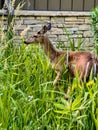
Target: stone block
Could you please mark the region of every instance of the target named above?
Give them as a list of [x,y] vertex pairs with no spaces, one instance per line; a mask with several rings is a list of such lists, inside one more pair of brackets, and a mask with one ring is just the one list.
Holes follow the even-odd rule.
[[82,22],[86,21],[85,20],[85,17],[81,16],[78,16],[77,19],[77,21]]
[[72,31],[72,32],[80,30],[77,28],[79,27],[73,27],[71,28],[67,28],[68,33],[69,32]]
[[47,21],[48,20],[49,22],[50,18],[51,17],[45,16],[47,17],[44,17],[40,16],[42,17],[38,16],[37,15],[36,20],[46,20]]
[[84,47],[94,47],[94,40],[93,40],[89,38],[85,38],[85,40],[83,46]]
[[68,37],[65,35],[58,35],[58,41],[68,41]]
[[40,20],[32,19],[25,19],[23,20],[24,22],[23,23],[27,25],[36,24],[38,24],[42,22]]
[[52,23],[64,23],[65,19],[64,17],[52,17],[51,20]]
[[83,36],[84,37],[89,37],[87,38],[92,37],[93,37],[93,33],[90,31],[84,31]]
[[89,18],[85,18],[85,23],[87,24],[91,24],[91,19]]
[[83,24],[85,25],[80,25],[79,28],[79,30],[83,30],[81,31],[86,30],[90,30],[90,25],[87,25]]
[[15,19],[15,25],[22,25],[23,24],[23,20],[21,19]]
[[62,28],[52,28],[51,30],[51,34],[60,34],[58,35],[63,34],[64,34],[64,32]]
[[53,42],[57,42],[58,40],[58,39],[57,35],[50,35],[48,36],[52,43]]
[[24,25],[15,25],[14,28],[14,30],[23,30],[28,26]]
[[77,17],[65,17],[65,22],[71,22],[74,21],[72,22],[77,21]]

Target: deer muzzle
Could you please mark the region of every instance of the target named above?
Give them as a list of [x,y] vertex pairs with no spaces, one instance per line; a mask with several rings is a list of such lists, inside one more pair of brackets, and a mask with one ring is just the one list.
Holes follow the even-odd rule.
[[25,40],[24,43],[27,44],[31,44],[29,42]]

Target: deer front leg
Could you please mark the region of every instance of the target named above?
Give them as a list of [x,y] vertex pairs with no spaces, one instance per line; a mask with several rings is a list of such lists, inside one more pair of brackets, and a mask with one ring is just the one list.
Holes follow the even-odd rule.
[[60,79],[61,75],[61,72],[60,71],[56,71],[57,75],[53,83],[53,85],[56,85]]

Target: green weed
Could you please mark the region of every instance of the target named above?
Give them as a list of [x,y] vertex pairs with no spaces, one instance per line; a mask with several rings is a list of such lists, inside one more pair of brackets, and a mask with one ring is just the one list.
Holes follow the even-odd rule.
[[[22,41],[20,46],[18,43],[13,44],[14,34],[10,39],[6,37],[5,33],[1,30],[3,33],[0,32],[3,36],[0,45],[0,130],[98,130],[98,78],[95,79],[95,82],[91,79],[88,83],[84,84],[79,84],[78,77],[74,78],[73,82],[70,82],[66,74],[62,75],[62,78],[59,85],[59,91],[53,85],[53,81],[56,75],[54,71],[51,67],[47,58],[44,54],[40,47],[32,46],[26,46]],[[71,89],[70,97],[68,101],[65,100],[65,96],[66,90],[69,85]],[[79,47],[80,49],[80,44]]]

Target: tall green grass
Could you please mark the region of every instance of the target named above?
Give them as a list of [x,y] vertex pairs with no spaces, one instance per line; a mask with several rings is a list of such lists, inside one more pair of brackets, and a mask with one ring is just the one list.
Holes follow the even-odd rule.
[[98,55],[98,7],[97,7],[92,10],[90,18],[91,18],[91,25],[93,32],[94,44],[94,48],[96,49],[94,49],[96,54]]
[[[26,46],[22,41],[20,46],[19,43],[13,44],[13,40],[15,36],[9,40],[8,35],[4,35],[1,30],[3,37],[4,37],[0,44],[0,130],[98,130],[98,80],[96,77],[95,82],[91,79],[88,83],[81,85],[78,80],[78,77],[74,78],[73,82],[70,82],[66,75],[66,73],[62,75],[62,78],[58,86],[59,90],[56,89],[53,85],[53,81],[56,75],[54,71],[49,64],[49,60],[44,54],[40,47],[32,46]],[[66,89],[69,85],[71,88],[71,92],[68,101],[65,98]]]

